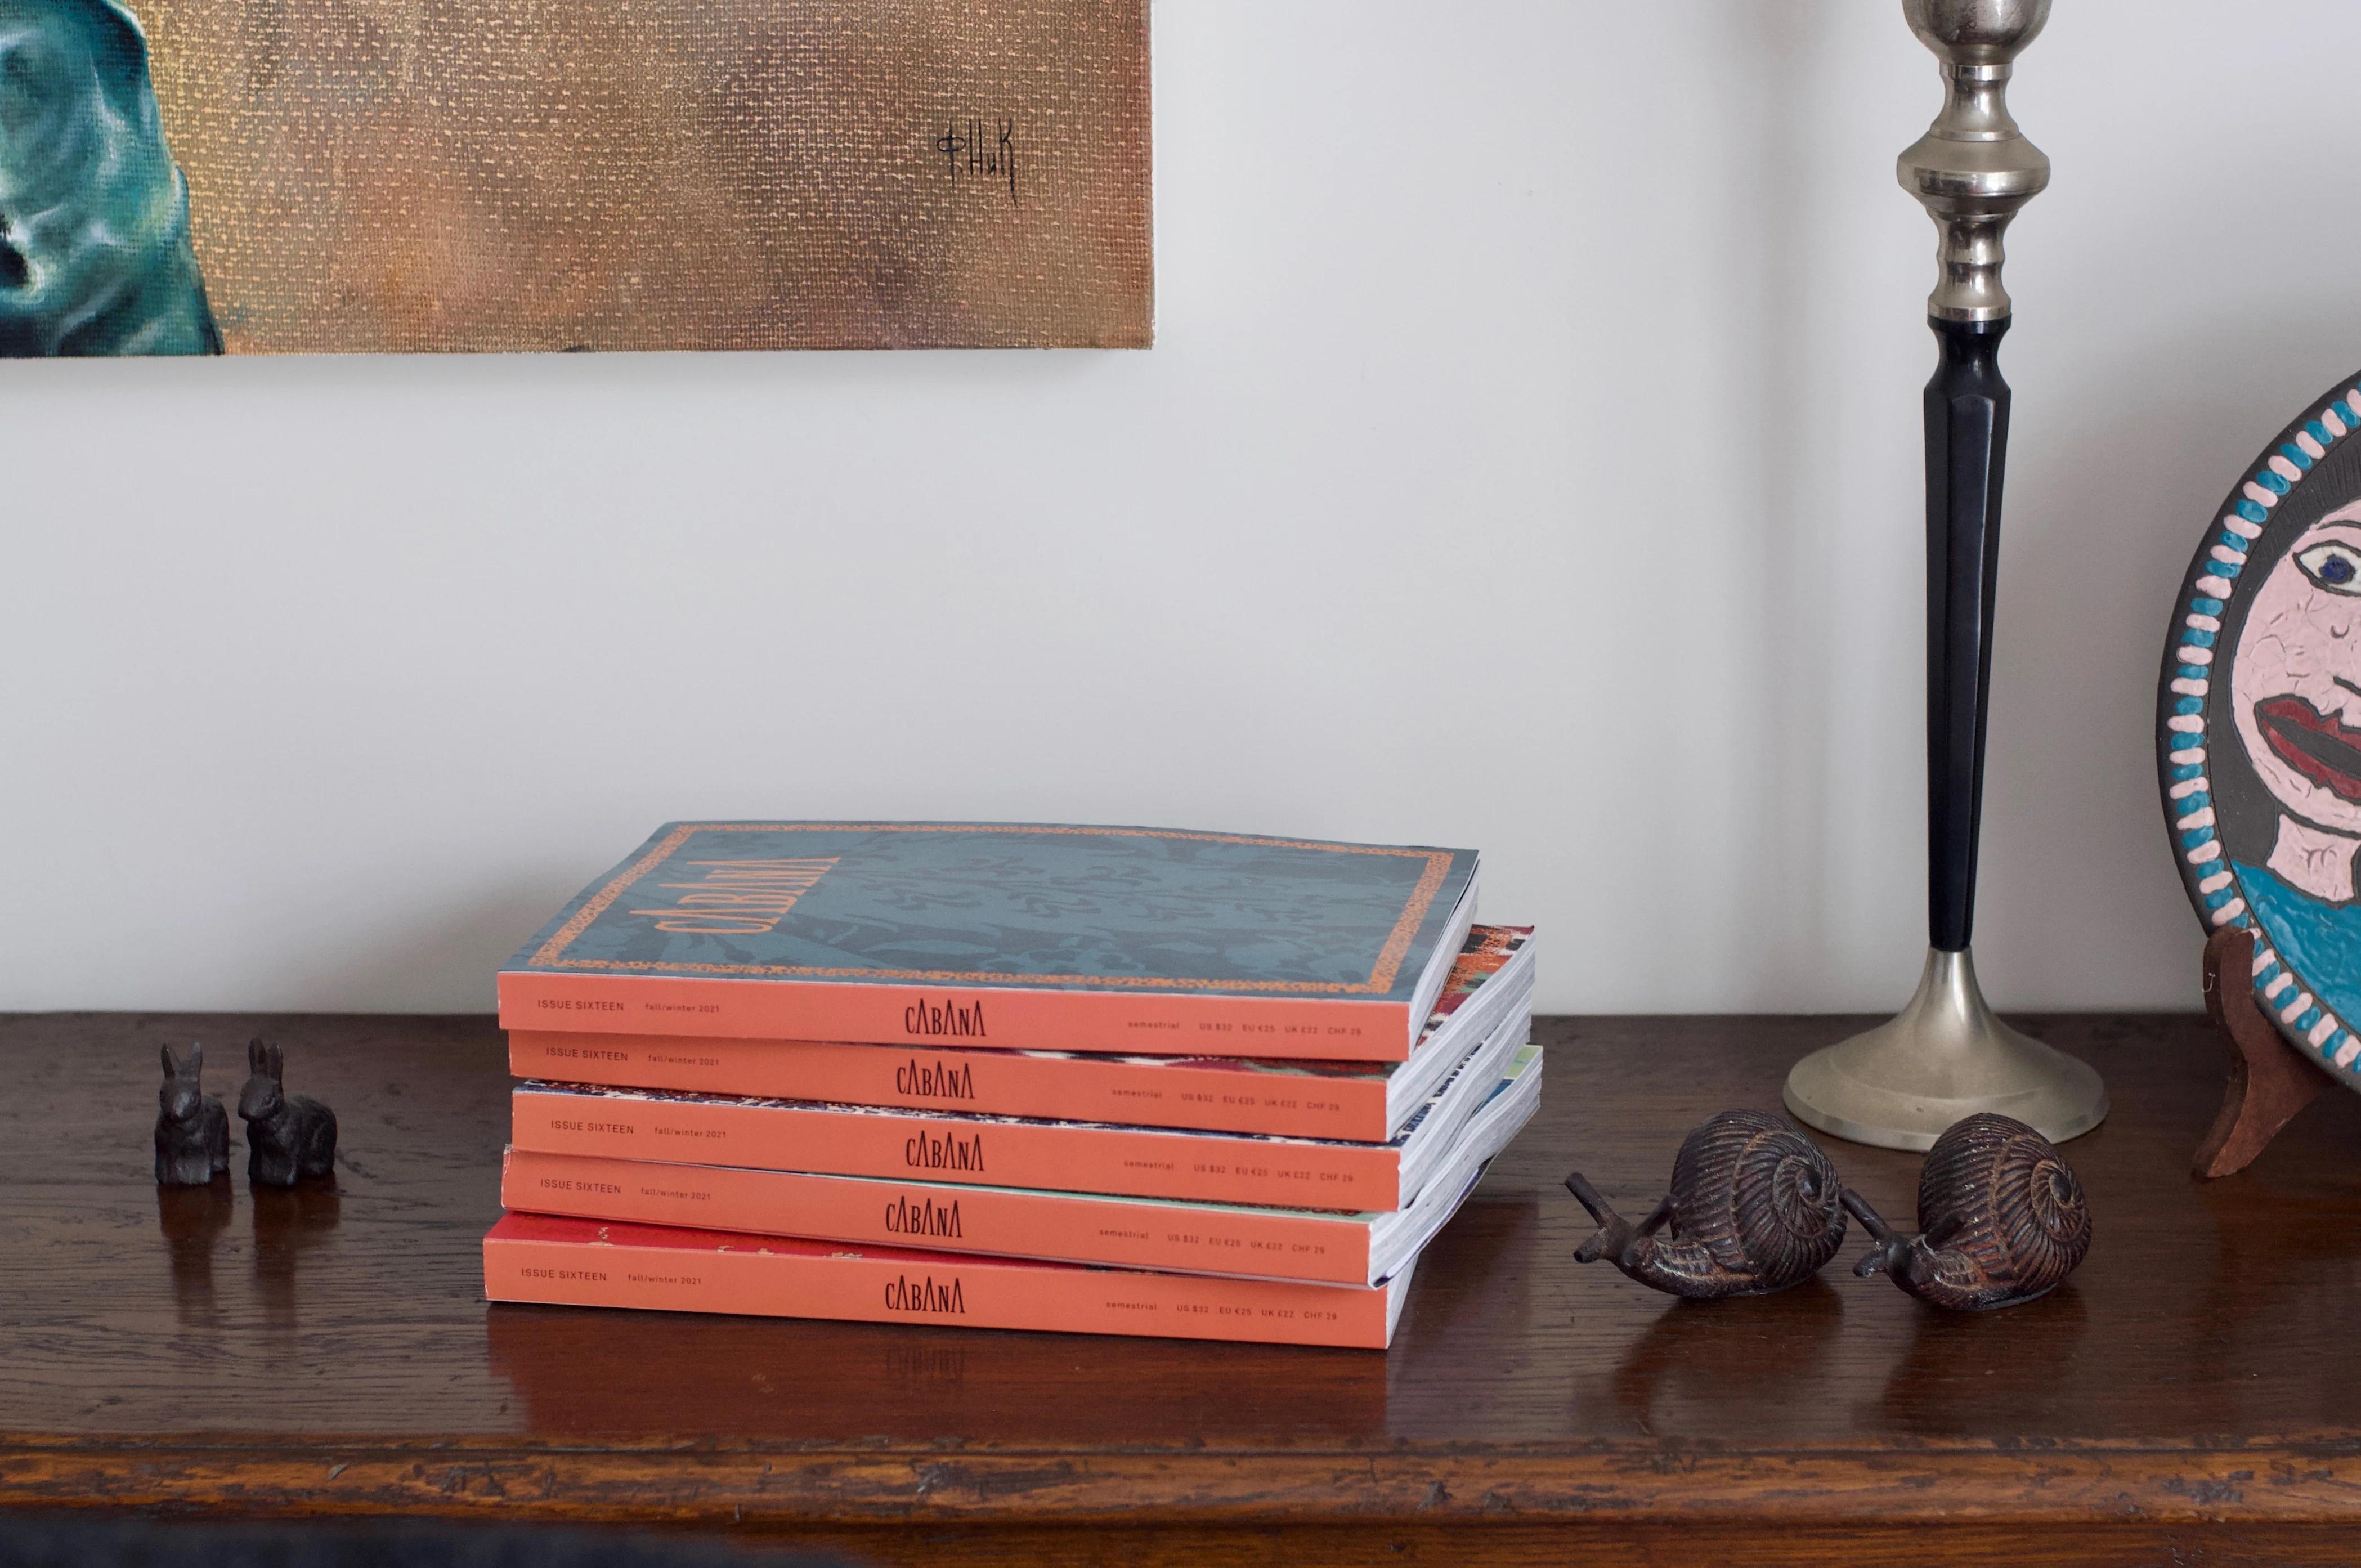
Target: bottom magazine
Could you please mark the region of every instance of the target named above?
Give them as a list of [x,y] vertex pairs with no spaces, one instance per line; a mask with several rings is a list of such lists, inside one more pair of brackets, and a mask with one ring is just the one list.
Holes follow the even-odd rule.
[[1381,1349],[1389,1343],[1409,1288],[1411,1267],[1375,1288],[1148,1272],[614,1223],[519,1212],[504,1215],[484,1239],[486,1294],[491,1300],[570,1305]]

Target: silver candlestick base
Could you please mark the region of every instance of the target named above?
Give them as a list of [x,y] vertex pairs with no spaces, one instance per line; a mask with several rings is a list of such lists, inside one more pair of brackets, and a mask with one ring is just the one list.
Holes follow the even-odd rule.
[[2095,1069],[2004,1025],[1982,998],[1969,952],[1930,949],[1916,993],[1906,1008],[1889,1022],[1806,1057],[1791,1070],[1783,1097],[1790,1112],[1815,1128],[1857,1143],[1910,1150],[1927,1150],[1942,1132],[1972,1113],[1994,1112],[2027,1124],[2056,1144],[2098,1126],[2110,1111],[2107,1094]]

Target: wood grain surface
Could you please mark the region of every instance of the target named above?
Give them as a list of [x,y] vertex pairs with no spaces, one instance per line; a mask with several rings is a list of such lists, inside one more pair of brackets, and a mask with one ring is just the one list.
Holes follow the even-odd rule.
[[[2100,1066],[2117,1108],[2108,1124],[2067,1146],[2097,1217],[2091,1261],[2059,1295],[2013,1313],[1948,1318],[1850,1270],[1857,1237],[1813,1285],[1759,1300],[1680,1305],[1570,1257],[1588,1223],[1557,1182],[1576,1165],[1630,1211],[1659,1196],[1681,1134],[1717,1108],[1775,1105],[1786,1065],[1855,1025],[1850,1019],[1552,1019],[1544,1109],[1427,1255],[1391,1354],[486,1306],[479,1296],[478,1238],[494,1216],[507,1084],[500,1037],[486,1019],[69,1016],[0,1019],[0,1504],[167,1508],[264,1516],[395,1513],[756,1529],[886,1562],[1510,1562],[1878,1561],[1902,1541],[1918,1562],[2345,1563],[2361,1510],[2361,1367],[2350,1354],[2361,1207],[2361,1102],[2328,1095],[2236,1178],[2199,1184],[2188,1166],[2222,1091],[2224,1047],[2201,1017],[2029,1017],[2026,1028]],[[289,1088],[328,1099],[345,1129],[335,1190],[256,1193],[240,1175],[210,1190],[159,1194],[148,1174],[159,1042],[203,1038],[222,1064],[257,1030],[287,1048]],[[1916,1158],[1827,1141],[1842,1175],[1889,1215],[1911,1212]]]

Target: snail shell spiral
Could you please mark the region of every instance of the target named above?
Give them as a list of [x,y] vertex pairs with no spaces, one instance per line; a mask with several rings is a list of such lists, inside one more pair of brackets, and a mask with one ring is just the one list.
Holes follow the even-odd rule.
[[2056,1288],[2085,1259],[2092,1237],[2092,1221],[2080,1182],[2055,1146],[2028,1125],[2001,1115],[1979,1113],[1958,1123],[1937,1141],[1921,1173],[1918,1196],[1919,1225],[1931,1244],[1971,1265],[1974,1289],[1995,1297],[1991,1306],[2030,1300]]
[[1783,1118],[1754,1112],[1735,1110],[1714,1116],[1686,1137],[1675,1161],[1670,1194],[1636,1227],[1618,1215],[1577,1173],[1566,1183],[1602,1227],[1575,1255],[1582,1263],[1607,1257],[1631,1277],[1657,1289],[1696,1299],[1761,1294],[1789,1288],[1811,1277],[1841,1248],[1847,1227],[1841,1184],[1833,1167],[1819,1148]]
[[1839,1176],[1822,1150],[1782,1119],[1753,1111],[1720,1113],[1693,1132],[1681,1147],[1673,1174],[1672,1193],[1681,1234],[1703,1244],[1725,1270],[1759,1280],[1763,1290],[1784,1288],[1819,1270],[1841,1246],[1846,1226]]
[[2080,1182],[2056,1146],[2034,1129],[2005,1116],[1980,1113],[1958,1122],[1937,1140],[1922,1170],[1918,1196],[1919,1236],[1906,1239],[1894,1234],[1858,1193],[1845,1193],[1845,1204],[1871,1234],[1876,1245],[1855,1267],[1858,1274],[1888,1273],[1905,1291],[1935,1306],[1956,1310],[1986,1310],[2020,1305],[2047,1294],[2065,1280],[2088,1255],[2092,1223]]

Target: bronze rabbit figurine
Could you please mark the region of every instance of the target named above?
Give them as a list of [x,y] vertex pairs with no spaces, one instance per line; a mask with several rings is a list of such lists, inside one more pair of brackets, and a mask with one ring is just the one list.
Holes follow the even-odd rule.
[[247,1124],[250,1181],[270,1186],[290,1187],[303,1179],[325,1176],[332,1171],[338,1128],[334,1113],[322,1102],[305,1096],[286,1094],[283,1090],[283,1056],[280,1047],[254,1039],[247,1049],[251,1075],[239,1096],[238,1112]]
[[1639,1283],[1682,1297],[1702,1300],[1776,1292],[1804,1282],[1837,1254],[1847,1232],[1841,1184],[1831,1163],[1818,1146],[1782,1118],[1756,1112],[1732,1110],[1712,1117],[1686,1137],[1676,1157],[1670,1193],[1636,1226],[1620,1216],[1578,1172],[1566,1178],[1566,1185],[1601,1228],[1575,1253],[1577,1263],[1606,1258]]
[[1842,1201],[1873,1238],[1875,1247],[1854,1267],[1857,1275],[1888,1274],[1904,1291],[1941,1309],[1976,1312],[2020,1305],[2049,1293],[2085,1259],[2092,1235],[2090,1212],[2080,1183],[2058,1149],[2033,1128],[2005,1116],[1980,1113],[1957,1123],[1936,1140],[1921,1173],[1917,1198],[1920,1236],[1902,1238],[1857,1193],[1847,1190]]
[[159,1090],[159,1112],[154,1131],[156,1182],[165,1186],[204,1186],[228,1172],[227,1115],[221,1099],[203,1092],[203,1046],[197,1042],[185,1058],[178,1058],[168,1043],[161,1049],[163,1081]]

